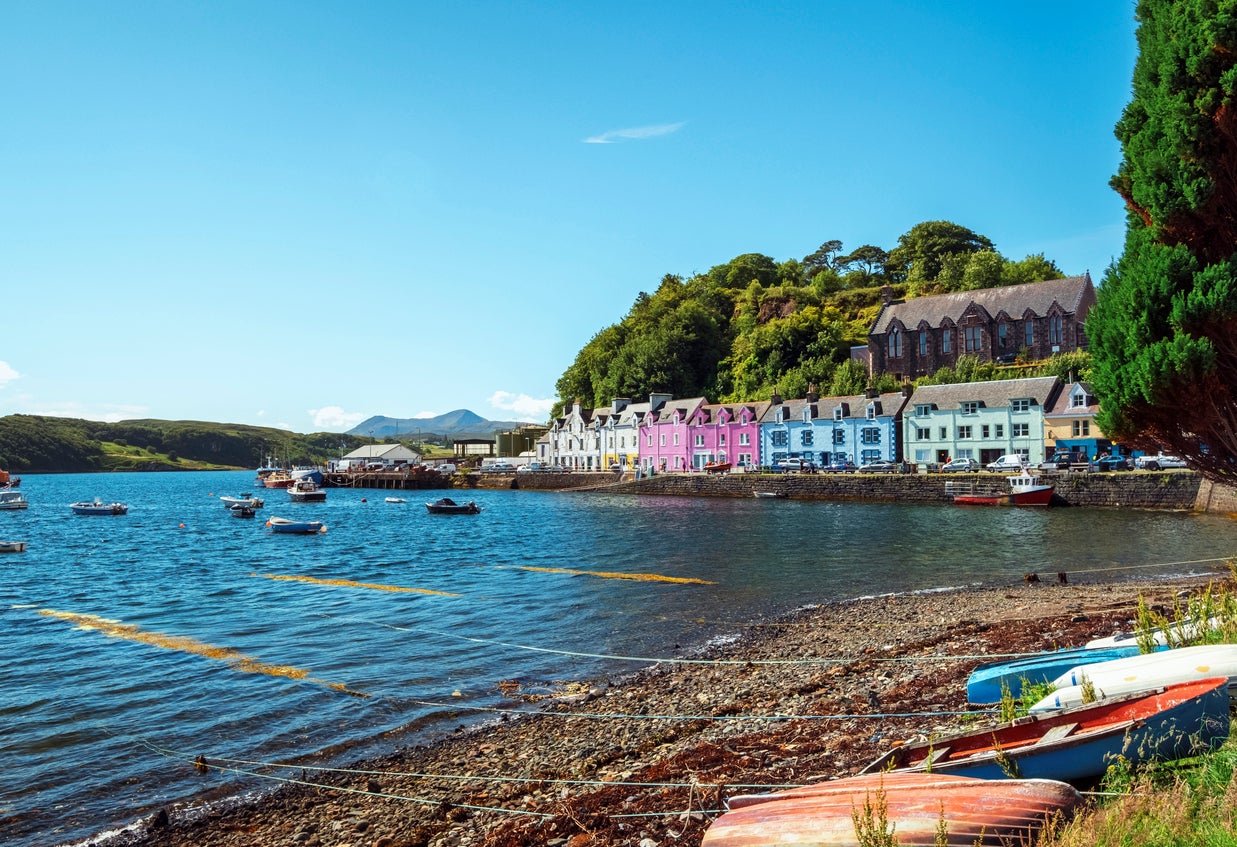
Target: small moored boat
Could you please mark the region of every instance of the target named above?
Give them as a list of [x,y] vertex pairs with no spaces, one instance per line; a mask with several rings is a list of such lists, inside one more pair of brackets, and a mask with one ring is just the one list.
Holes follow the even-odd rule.
[[19,510],[28,509],[29,503],[20,491],[8,489],[0,489],[0,510]]
[[896,843],[905,847],[927,847],[940,844],[939,829],[943,823],[950,847],[964,847],[1032,843],[1047,820],[1071,813],[1083,800],[1074,787],[1058,780],[1038,779],[999,782],[944,774],[888,773],[845,778],[775,793],[731,797],[728,811],[712,822],[701,841],[702,847],[770,847],[774,845],[801,845],[813,847],[852,847],[858,843],[855,817],[867,805],[875,809],[882,801],[884,814],[896,834]]
[[312,534],[327,531],[322,521],[298,521],[277,517],[272,517],[267,521],[267,525],[274,533],[299,534]]
[[71,510],[78,515],[126,515],[128,506],[119,502],[105,503],[97,496],[94,501],[86,502],[86,501],[70,504]]
[[233,517],[242,518],[253,518],[256,514],[256,508],[240,504],[229,507],[229,511]]
[[1228,737],[1230,725],[1227,678],[1215,677],[1099,701],[1059,711],[1035,713],[998,726],[898,745],[863,769],[862,773],[913,771],[965,775],[987,779],[1044,778],[1077,781],[1099,776],[1121,755],[1133,765],[1155,759],[1178,759],[1211,750]]
[[243,506],[254,509],[260,508],[264,508],[264,499],[255,497],[248,493],[243,493],[239,497],[225,496],[218,498],[225,508],[231,508],[235,506]]
[[387,497],[384,502],[396,504],[401,504],[406,502],[405,498],[395,497]]
[[297,480],[287,489],[292,502],[322,502],[326,500],[326,489],[319,487],[309,476]]
[[21,553],[26,551],[27,542],[21,541],[0,541],[0,553]]
[[430,514],[476,514],[480,512],[480,508],[472,500],[465,504],[461,504],[457,503],[450,498],[443,497],[436,501],[426,503],[426,508]]
[[707,473],[725,473],[729,472],[731,468],[731,464],[727,462],[710,462],[703,465],[703,470]]
[[[970,483],[971,489],[960,493],[954,493],[953,502],[960,505],[980,505],[1049,506],[1054,493],[1054,485],[1042,483],[1034,476],[1027,474],[1008,476],[1009,491],[1005,493],[993,494],[976,493],[973,489],[973,483]],[[947,482],[946,487],[949,492],[956,492],[955,483]]]

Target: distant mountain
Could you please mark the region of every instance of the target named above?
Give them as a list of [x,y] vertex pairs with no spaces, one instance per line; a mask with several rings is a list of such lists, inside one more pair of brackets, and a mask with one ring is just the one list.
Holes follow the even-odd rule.
[[400,419],[383,416],[373,416],[350,430],[345,434],[378,438],[413,438],[434,435],[455,438],[492,438],[496,433],[516,428],[526,423],[518,421],[493,421],[485,419],[468,410],[461,409],[433,417]]

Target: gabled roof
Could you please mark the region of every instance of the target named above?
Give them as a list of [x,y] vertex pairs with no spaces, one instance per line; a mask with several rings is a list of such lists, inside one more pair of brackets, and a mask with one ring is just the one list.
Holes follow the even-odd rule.
[[924,386],[916,388],[909,402],[910,407],[929,404],[940,410],[957,410],[963,402],[977,401],[987,408],[1007,408],[1011,400],[1029,398],[1043,409],[1055,401],[1061,382],[1056,376],[1021,379]]
[[1089,290],[1094,290],[1090,276],[1086,275],[1033,283],[918,297],[901,302],[891,303],[883,307],[868,335],[884,335],[895,319],[912,332],[923,322],[934,328],[942,325],[947,319],[957,324],[973,303],[994,318],[1003,311],[1013,319],[1021,319],[1028,311],[1039,317],[1046,316],[1055,302],[1068,314],[1078,313]]
[[[1045,417],[1057,417],[1074,418],[1094,416],[1099,410],[1099,404],[1092,392],[1088,383],[1076,382],[1064,385],[1050,411],[1045,412]],[[1075,406],[1071,405],[1073,395],[1080,390],[1085,395],[1086,401],[1085,405]]]
[[699,407],[693,419],[702,419],[708,423],[716,423],[723,410],[727,411],[732,422],[738,420],[743,409],[747,409],[753,422],[759,421],[770,404],[768,400],[748,403],[732,403],[704,404]]
[[696,397],[683,399],[672,399],[662,406],[656,417],[658,422],[666,421],[673,417],[676,411],[679,412],[681,420],[686,421],[689,417],[698,407],[707,402],[706,397]]
[[[784,400],[779,407],[786,409],[785,421],[802,421],[804,411],[809,405],[816,406],[811,420],[834,420],[836,409],[843,408],[843,418],[865,418],[868,406],[872,403],[879,404],[878,417],[895,417],[902,409],[908,399],[899,392],[891,392],[872,398],[862,395],[822,397],[810,405],[806,399]],[[775,422],[778,405],[769,404],[761,419],[762,424]]]

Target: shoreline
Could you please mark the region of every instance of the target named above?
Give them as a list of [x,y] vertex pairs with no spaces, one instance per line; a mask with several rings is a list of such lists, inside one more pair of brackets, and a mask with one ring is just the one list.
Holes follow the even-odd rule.
[[[848,775],[877,757],[895,739],[954,729],[967,709],[964,680],[974,666],[995,656],[1080,645],[1088,639],[1130,629],[1139,595],[1168,612],[1179,593],[1226,581],[1227,575],[1055,584],[1047,581],[851,599],[801,608],[772,620],[750,622],[733,638],[719,639],[688,655],[667,647],[676,657],[609,680],[561,683],[553,698],[525,691],[517,679],[501,686],[514,708],[536,702],[539,712],[493,713],[429,740],[355,763],[349,769],[288,768],[267,773],[291,782],[253,797],[167,809],[93,844],[165,847],[295,844],[310,847],[508,847],[539,844],[554,847],[696,845],[728,796],[760,790],[754,786],[797,785]],[[186,779],[195,778],[193,762],[186,761]]]

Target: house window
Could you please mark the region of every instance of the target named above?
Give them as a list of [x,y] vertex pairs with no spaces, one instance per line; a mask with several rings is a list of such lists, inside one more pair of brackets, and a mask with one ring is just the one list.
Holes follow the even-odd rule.
[[922,428],[916,427],[916,440],[928,440],[931,438],[930,433],[930,428],[926,427]]
[[739,444],[742,446],[748,446],[750,442],[749,436],[749,432],[741,432],[739,435]]
[[1007,338],[1008,328],[1005,322],[998,323],[997,331],[999,347],[1003,349],[1007,346]]
[[880,450],[863,450],[861,453],[861,462],[866,464],[866,463],[878,461],[881,459]]
[[926,356],[928,347],[928,331],[919,331],[919,356]]
[[981,426],[981,438],[986,439],[990,439],[990,427],[987,423]]
[[922,404],[915,407],[915,415],[921,417],[930,415],[931,410],[931,406],[927,404]]
[[778,423],[785,423],[785,410],[783,407],[779,407],[776,412],[775,421]]
[[619,445],[620,449],[625,448],[625,436],[621,435],[619,439]]
[[979,406],[978,401],[965,401],[960,404],[961,413],[965,415],[970,415],[977,414]]
[[1000,439],[1004,437],[1004,424],[994,424],[994,438]]
[[836,421],[841,421],[843,418],[843,410],[840,406],[834,409],[833,419]]
[[674,431],[673,436],[673,443],[676,447],[679,443],[679,433]]
[[959,426],[957,430],[959,439],[972,439],[972,425],[966,425],[964,426]]
[[666,444],[666,438],[664,433],[660,433],[660,446],[665,446]]
[[939,429],[939,439],[944,440],[948,438],[947,426],[940,426]]
[[694,439],[694,446],[698,448],[704,447],[704,438],[703,434],[695,434]]
[[720,447],[726,446],[727,439],[726,436],[726,431],[721,431],[723,432],[719,432],[718,439],[718,443]]
[[807,447],[812,446],[813,442],[813,430],[809,428],[801,430],[801,445]]
[[978,326],[974,326],[965,328],[965,347],[967,352],[979,352],[982,348],[982,328]]
[[1011,407],[1013,412],[1029,412],[1031,403],[1030,399],[1025,398],[1021,398],[1011,401]]
[[1025,423],[1013,423],[1011,426],[1011,437],[1016,438],[1029,437],[1029,424]]
[[1028,319],[1024,324],[1025,341],[1024,342],[1025,346],[1030,347],[1034,344],[1034,335],[1033,320]]
[[647,446],[652,448],[653,444],[653,436],[650,432],[647,437]]
[[1054,344],[1060,344],[1062,340],[1062,321],[1060,315],[1054,315],[1049,318],[1049,343]]
[[786,447],[788,440],[786,430],[774,430],[771,434],[771,444],[776,447]]
[[1081,408],[1086,406],[1086,394],[1079,392],[1071,396],[1071,408]]
[[845,443],[845,430],[841,429],[835,429],[833,432],[833,443],[837,445]]
[[952,331],[948,328],[942,329],[942,353],[949,354],[952,350]]
[[881,440],[880,435],[880,429],[877,427],[864,427],[861,432],[861,443],[866,444],[879,444]]
[[900,358],[902,355],[902,342],[901,331],[897,326],[890,330],[888,344],[890,358]]
[[1077,421],[1073,421],[1073,437],[1084,437],[1089,436],[1090,432],[1089,421],[1085,420]]

